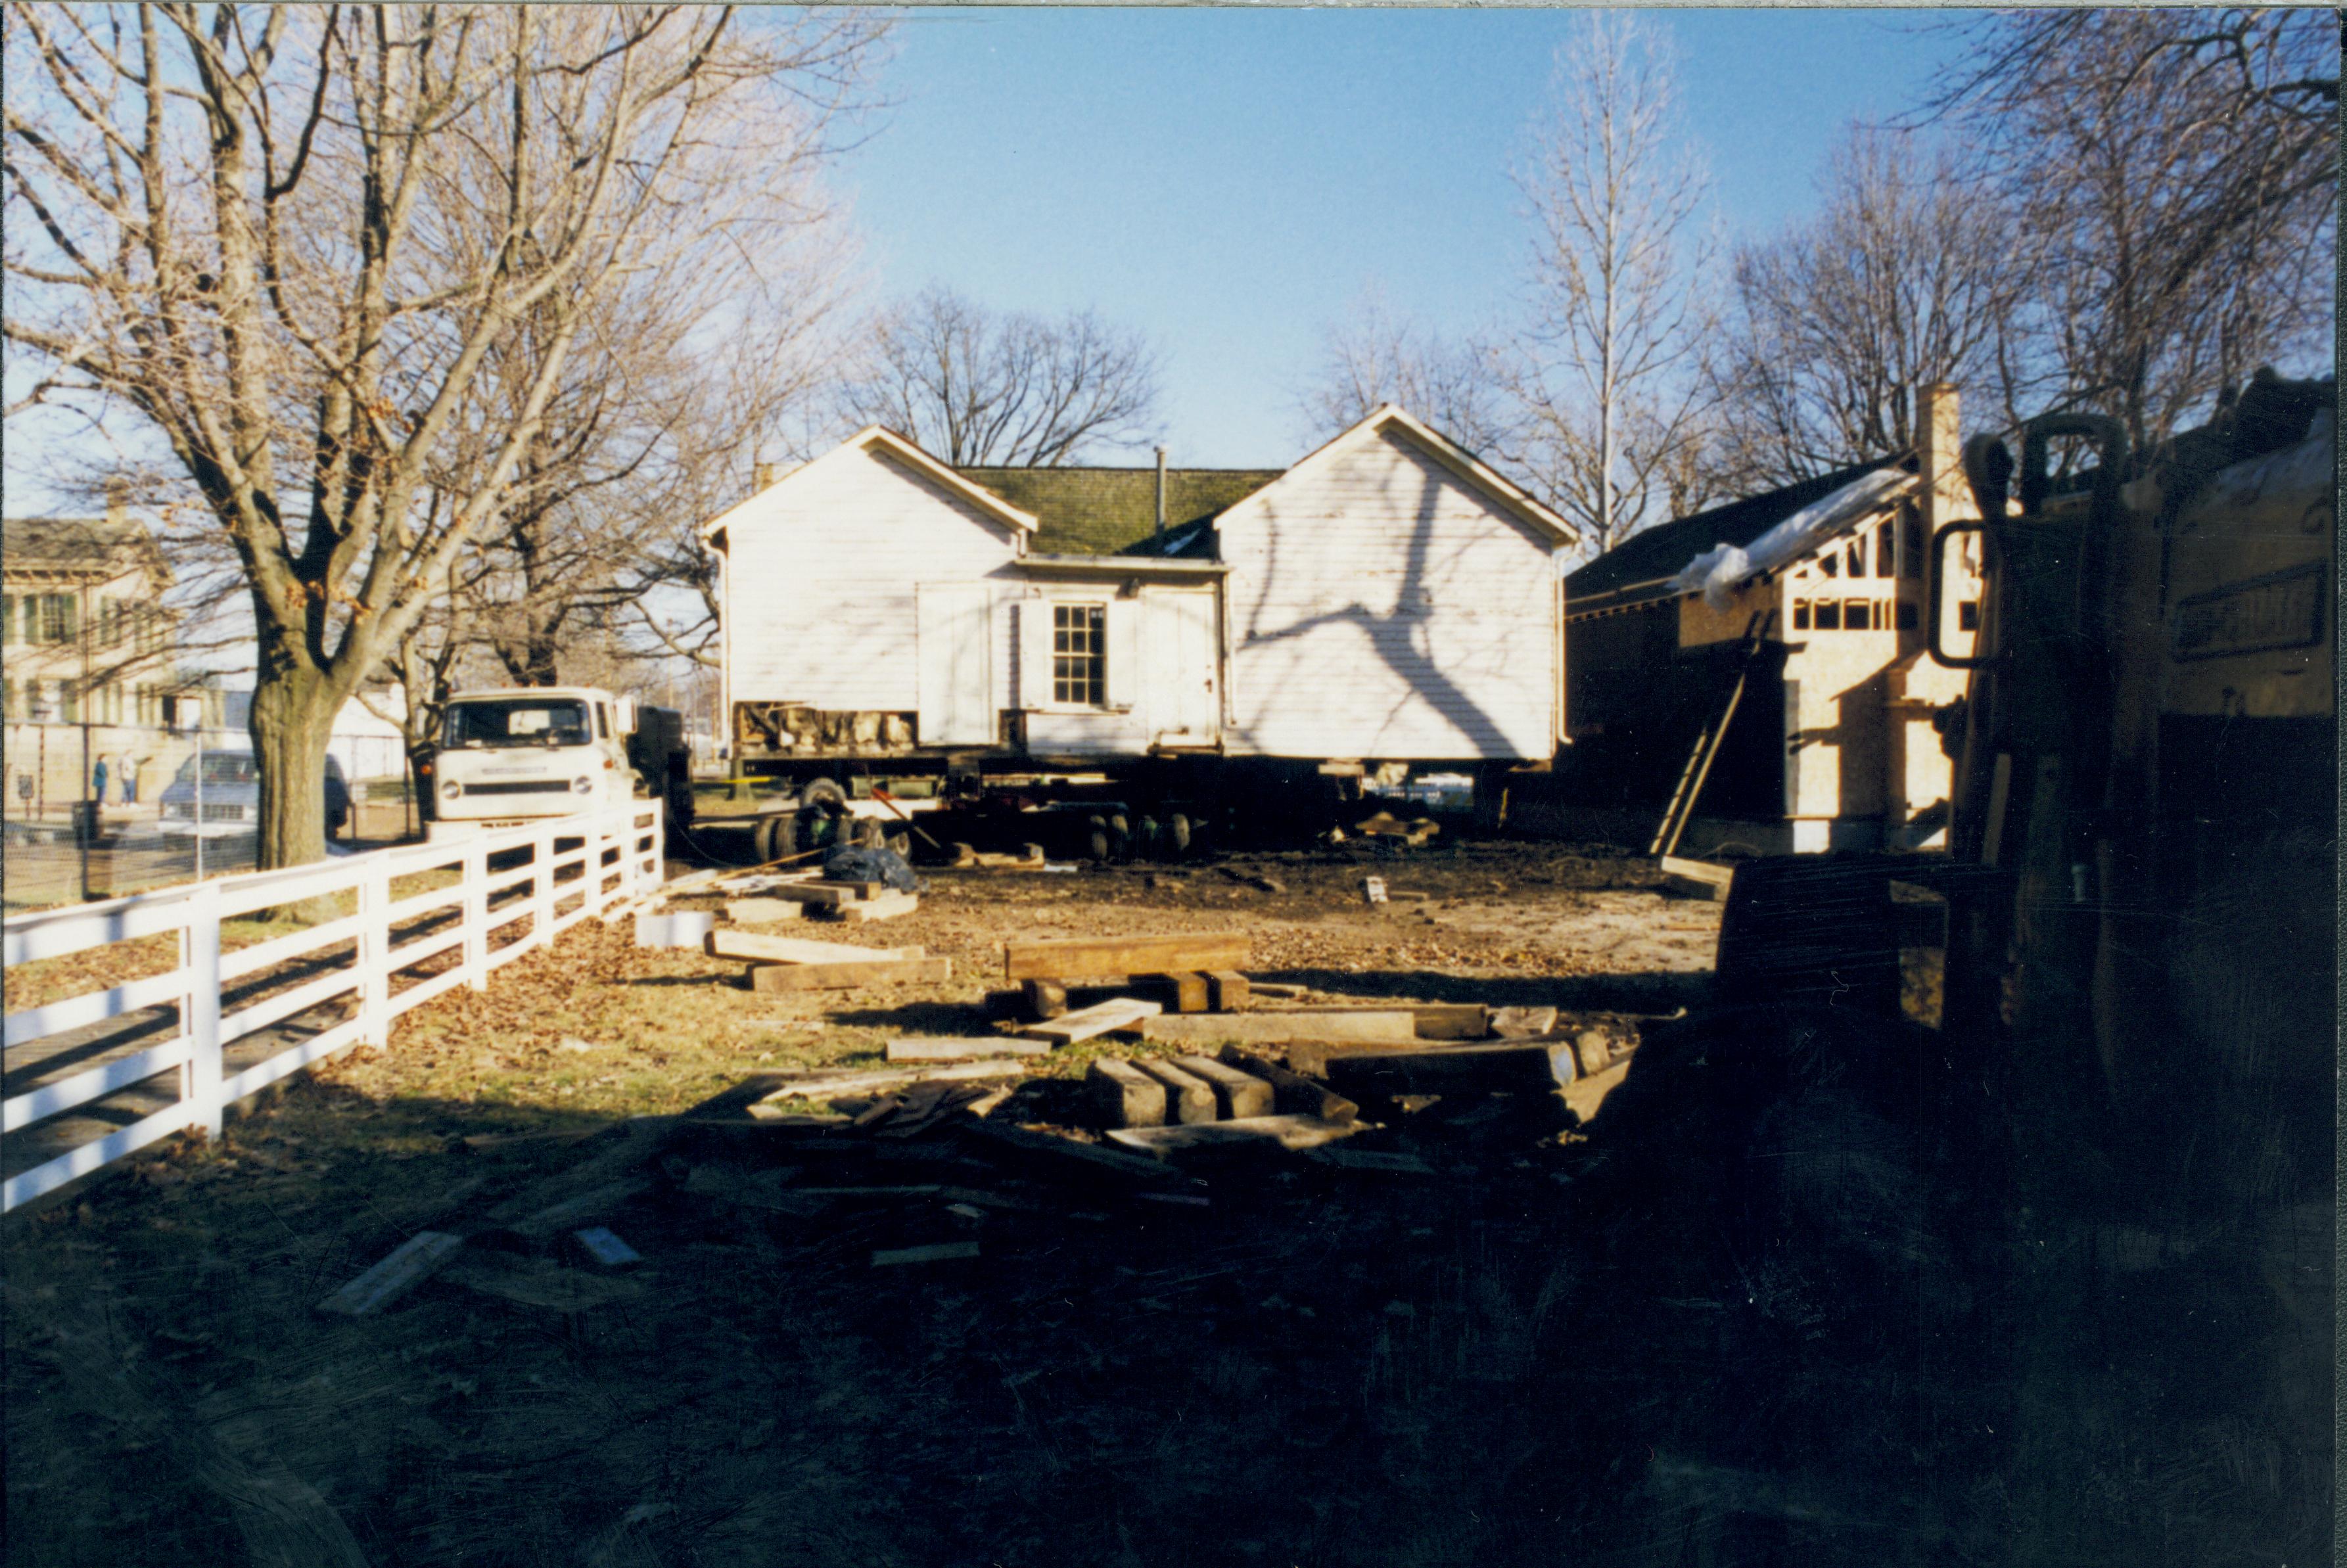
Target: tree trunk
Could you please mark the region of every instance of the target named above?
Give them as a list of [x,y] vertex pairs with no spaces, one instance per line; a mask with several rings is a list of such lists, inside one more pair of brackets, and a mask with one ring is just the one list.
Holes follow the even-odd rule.
[[288,661],[273,669],[265,658],[257,679],[249,724],[260,776],[260,818],[256,848],[258,869],[270,869],[314,862],[325,855],[325,753],[341,697],[326,672]]

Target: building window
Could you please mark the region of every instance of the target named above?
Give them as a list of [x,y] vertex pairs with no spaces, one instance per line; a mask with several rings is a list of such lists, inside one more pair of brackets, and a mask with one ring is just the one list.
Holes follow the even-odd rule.
[[1053,605],[1053,701],[1060,703],[1099,706],[1105,703],[1105,606],[1057,604]]
[[1841,617],[1842,608],[1840,600],[1819,600],[1814,607],[1814,620],[1817,630],[1840,630],[1841,626]]
[[1896,628],[1901,630],[1913,630],[1919,627],[1918,605],[1911,600],[1899,600],[1895,607]]
[[1838,552],[1829,549],[1819,557],[1817,564],[1823,575],[1829,578],[1838,576],[1840,569],[1840,558]]
[[1792,608],[1793,626],[1795,630],[1809,630],[1811,626],[1811,606],[1809,600],[1795,600]]
[[12,594],[0,597],[0,645],[15,645],[17,641],[17,597]]
[[1893,578],[1895,568],[1895,558],[1892,525],[1887,521],[1876,528],[1874,540],[1875,564],[1875,576],[1879,579]]
[[67,643],[75,641],[77,634],[77,607],[74,597],[69,595],[44,595],[39,598],[40,614],[39,641],[51,644]]
[[1963,600],[1958,604],[1958,624],[1960,631],[1977,631],[1979,623],[1979,608],[1977,600]]
[[1860,578],[1866,575],[1866,551],[1865,536],[1861,533],[1850,538],[1846,547],[1848,575],[1852,578]]
[[58,715],[61,721],[67,723],[78,723],[80,719],[80,693],[77,685],[70,682],[61,681],[56,683]]

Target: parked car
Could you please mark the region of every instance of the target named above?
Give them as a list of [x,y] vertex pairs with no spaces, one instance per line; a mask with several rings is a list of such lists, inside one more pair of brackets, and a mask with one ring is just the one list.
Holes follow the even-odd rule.
[[[159,798],[163,831],[182,835],[231,836],[255,833],[258,825],[259,773],[256,756],[251,751],[210,750],[187,759]],[[328,837],[340,836],[350,819],[351,795],[337,760],[330,754],[325,760],[324,804]],[[198,821],[197,764],[202,763],[201,816]]]

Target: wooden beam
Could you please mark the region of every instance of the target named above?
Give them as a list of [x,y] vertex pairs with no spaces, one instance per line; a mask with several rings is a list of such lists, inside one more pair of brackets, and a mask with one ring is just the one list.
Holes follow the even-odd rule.
[[1027,1017],[1038,1021],[1057,1018],[1065,1014],[1069,1008],[1067,988],[1056,981],[1040,979],[1028,979],[1020,983]]
[[1245,967],[1250,947],[1246,933],[1233,931],[1137,937],[1063,938],[1006,943],[1005,979],[1010,979],[1127,976]]
[[464,1245],[461,1237],[452,1234],[423,1230],[328,1297],[317,1304],[317,1310],[350,1317],[370,1316],[377,1313],[440,1270],[456,1256]]
[[1350,1122],[1358,1119],[1358,1106],[1319,1081],[1304,1076],[1235,1045],[1224,1045],[1219,1054],[1219,1061],[1271,1084],[1275,1097],[1273,1109],[1276,1113],[1300,1114],[1335,1122]]
[[1162,1010],[1159,1003],[1126,998],[1105,1001],[1051,1020],[1027,1025],[1019,1031],[1026,1037],[1069,1045],[1155,1018]]
[[761,925],[799,920],[804,917],[804,906],[797,902],[776,898],[755,897],[730,900],[725,907],[727,918],[738,925]]
[[1204,1013],[1209,1009],[1210,989],[1206,975],[1193,970],[1135,977],[1137,983],[1144,984],[1162,994],[1174,1012],[1184,1014]]
[[1327,1063],[1331,1084],[1353,1098],[1488,1091],[1550,1092],[1573,1082],[1577,1074],[1569,1043],[1430,1047],[1414,1050],[1367,1051],[1333,1057]]
[[901,1038],[890,1040],[885,1051],[889,1061],[958,1061],[977,1058],[1047,1054],[1051,1048],[1047,1043],[1008,1036],[969,1037]]
[[762,993],[784,993],[820,989],[840,989],[878,984],[941,983],[950,979],[950,959],[914,958],[865,962],[797,963],[764,963],[753,965],[750,971],[752,989]]
[[1112,1131],[1108,1136],[1117,1143],[1161,1160],[1171,1160],[1182,1153],[1250,1147],[1305,1150],[1340,1139],[1358,1130],[1354,1125],[1324,1122],[1306,1116],[1277,1115],[1174,1126]]
[[1269,1081],[1205,1056],[1189,1055],[1174,1059],[1174,1065],[1211,1086],[1217,1112],[1222,1117],[1245,1119],[1275,1113],[1275,1090]]
[[1132,1064],[1165,1087],[1172,1121],[1183,1124],[1211,1122],[1216,1119],[1216,1097],[1212,1084],[1167,1060],[1138,1059]]
[[1214,1011],[1233,1011],[1245,1008],[1249,1004],[1252,989],[1248,977],[1235,970],[1223,969],[1207,972],[1209,1009]]
[[1025,1075],[1027,1069],[1016,1061],[969,1061],[928,1068],[885,1070],[823,1074],[786,1082],[756,1103],[762,1105],[793,1098],[832,1098],[843,1095],[856,1095],[917,1083],[942,1082]]
[[711,932],[703,942],[704,951],[711,957],[769,963],[812,964],[840,962],[871,962],[921,958],[927,955],[924,948],[879,948],[739,931],[718,930]]
[[1419,1040],[1416,1017],[1407,1009],[1315,1012],[1272,1012],[1268,1011],[1151,1018],[1143,1022],[1140,1032],[1144,1040],[1187,1045],[1213,1045],[1227,1041],[1245,1044],[1283,1045],[1309,1041],[1409,1045]]
[[1101,1058],[1091,1063],[1084,1081],[1087,1099],[1101,1122],[1109,1127],[1163,1126],[1167,1118],[1168,1096],[1164,1084],[1121,1059]]

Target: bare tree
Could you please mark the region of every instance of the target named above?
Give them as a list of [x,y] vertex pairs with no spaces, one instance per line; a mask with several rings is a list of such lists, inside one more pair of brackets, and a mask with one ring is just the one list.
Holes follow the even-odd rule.
[[1581,528],[1592,548],[1601,553],[1649,518],[1665,474],[1679,473],[1683,495],[1703,430],[1704,383],[1693,372],[1706,319],[1698,281],[1706,254],[1695,223],[1707,181],[1678,130],[1675,64],[1666,39],[1644,20],[1619,13],[1590,15],[1557,56],[1554,104],[1530,165],[1517,175],[1535,222],[1529,316],[1506,363],[1519,413],[1522,462],[1553,505]]
[[1513,448],[1509,415],[1491,348],[1478,341],[1445,342],[1417,322],[1392,311],[1380,288],[1371,285],[1354,300],[1345,317],[1324,327],[1319,364],[1296,399],[1312,441],[1323,440],[1348,429],[1385,403],[1399,405],[1471,451],[1491,457]]
[[[805,12],[784,23],[696,7],[242,7],[11,6],[6,18],[7,343],[37,364],[46,395],[126,411],[159,434],[233,549],[249,588],[258,650],[251,730],[262,769],[259,856],[271,866],[323,854],[323,755],[333,713],[433,601],[452,562],[497,518],[596,299],[670,246],[737,244],[743,159],[763,145],[788,157],[851,85],[875,26]],[[528,321],[548,336],[507,417],[491,422],[478,395],[485,366]],[[453,446],[480,444],[462,495],[439,488]]]
[[2014,250],[2006,215],[1945,156],[1929,149],[1919,133],[1855,130],[1836,149],[1826,177],[1823,210],[1774,240],[1740,248],[1732,267],[1732,313],[1711,356],[1719,396],[1722,467],[1747,489],[1784,484],[1912,446],[1919,393],[1935,381],[1974,384],[1996,374],[2026,276]]
[[1973,22],[1971,66],[1933,109],[1961,129],[2027,257],[2032,307],[2009,358],[2034,405],[2091,408],[2121,417],[2138,448],[2163,437],[2264,361],[2297,358],[2320,366],[2333,356],[2339,18],[2332,11],[2242,8],[2220,10],[2095,9],[2003,13]]
[[874,325],[867,365],[841,390],[842,407],[856,422],[883,425],[954,465],[1051,466],[1069,462],[1092,445],[1136,446],[1149,439],[1157,417],[1159,363],[1142,335],[1111,326],[1087,310],[1052,319],[1022,313],[996,313],[945,288],[932,288],[884,313]]

